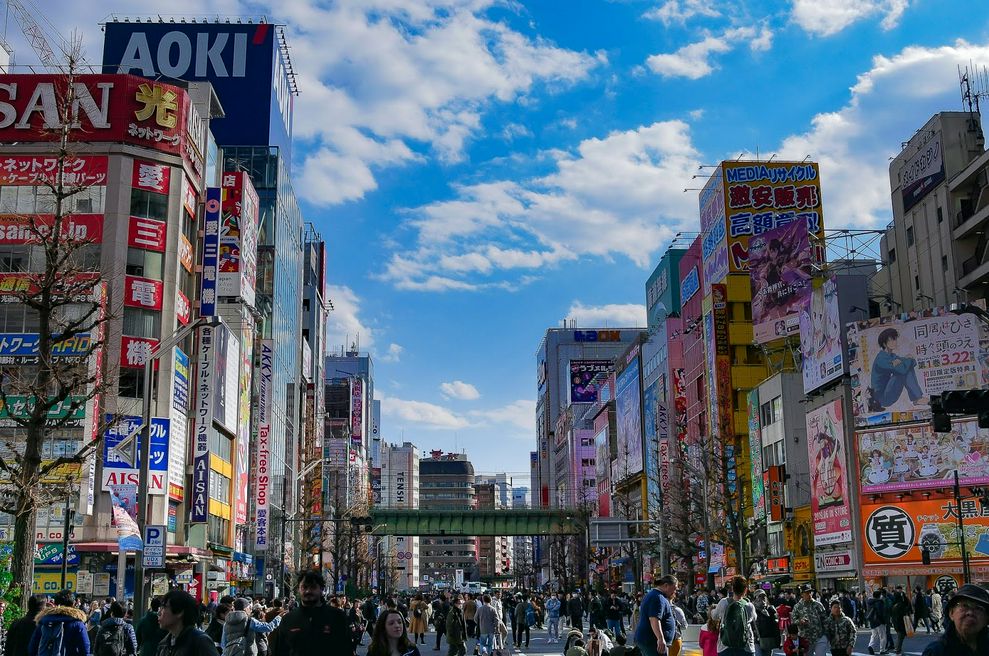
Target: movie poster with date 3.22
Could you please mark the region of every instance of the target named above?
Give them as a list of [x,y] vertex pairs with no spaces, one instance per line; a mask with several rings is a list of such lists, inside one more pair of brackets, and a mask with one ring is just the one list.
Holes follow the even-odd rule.
[[806,417],[807,438],[811,486],[811,507],[814,529],[815,546],[838,544],[851,541],[851,512],[848,495],[848,477],[846,469],[846,445],[842,401],[838,399],[809,412]]

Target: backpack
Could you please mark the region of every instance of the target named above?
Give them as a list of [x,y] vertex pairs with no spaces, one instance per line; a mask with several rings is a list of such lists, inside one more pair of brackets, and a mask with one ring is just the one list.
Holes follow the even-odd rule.
[[38,656],[64,656],[65,652],[64,635],[64,622],[52,620],[40,623],[40,635],[38,651]]
[[97,637],[96,644],[93,650],[94,656],[128,656],[130,652],[129,637],[126,632],[123,625],[112,622],[102,627]]
[[747,645],[747,637],[746,626],[748,622],[746,610],[747,606],[746,602],[732,600],[727,607],[720,633],[720,639],[725,648],[736,649],[744,649]]
[[525,612],[526,625],[531,626],[535,625],[536,621],[535,612],[533,606],[528,603]]

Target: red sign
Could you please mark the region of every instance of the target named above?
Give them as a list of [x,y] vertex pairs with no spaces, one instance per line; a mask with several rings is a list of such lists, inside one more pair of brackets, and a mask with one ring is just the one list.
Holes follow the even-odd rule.
[[166,237],[166,223],[152,219],[134,217],[130,217],[130,222],[128,234],[128,246],[136,248],[164,252]]
[[121,336],[120,363],[120,368],[143,368],[153,352],[159,341],[154,339],[126,336]]
[[191,305],[187,297],[179,290],[177,290],[176,297],[176,303],[175,307],[176,317],[181,324],[185,325],[189,323],[191,312]]
[[[80,132],[88,142],[126,142],[176,155],[183,154],[189,137],[187,118],[191,110],[188,93],[180,87],[135,76],[115,75],[77,75],[73,77],[74,115]],[[63,75],[0,74],[0,142],[41,142],[57,140],[60,122],[59,100],[67,95],[67,78]]]
[[193,248],[191,244],[184,234],[180,234],[179,238],[178,253],[179,260],[182,265],[189,273],[193,272],[194,263]]
[[765,491],[771,521],[783,521],[785,512],[785,481],[783,469],[781,465],[769,466],[766,471],[767,483]]
[[[0,186],[31,186],[54,183],[57,177],[59,161],[57,157],[41,155],[11,155],[0,157]],[[106,156],[85,156],[65,159],[63,163],[63,181],[65,185],[82,186],[97,186],[106,185],[107,177],[108,160]],[[17,135],[12,141],[24,141],[31,135]],[[9,77],[0,74],[0,78]],[[0,134],[6,131],[0,129]]]
[[151,309],[161,311],[163,296],[163,281],[128,275],[125,278],[125,293],[124,302],[125,306]]
[[134,159],[133,163],[132,178],[132,187],[138,189],[163,194],[169,194],[170,175],[171,169],[168,165]]
[[789,556],[778,558],[771,558],[766,560],[766,572],[769,574],[790,573],[790,561]]
[[[21,245],[39,242],[41,236],[49,234],[54,222],[54,215],[12,215],[2,214],[0,218],[0,245]],[[74,242],[102,243],[104,217],[100,214],[73,214],[63,216],[61,225],[64,236]]]
[[197,196],[195,190],[187,177],[185,177],[183,185],[183,193],[182,200],[184,209],[194,221],[196,218],[196,214]]

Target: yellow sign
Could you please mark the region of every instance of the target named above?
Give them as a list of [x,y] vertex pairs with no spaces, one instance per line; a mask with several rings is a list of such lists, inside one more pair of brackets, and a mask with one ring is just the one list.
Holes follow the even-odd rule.
[[177,93],[157,85],[149,86],[146,82],[139,86],[135,96],[136,101],[145,105],[134,113],[138,120],[144,121],[154,114],[156,123],[160,126],[166,128],[175,128],[177,123],[175,112],[178,108],[177,101]]
[[[33,588],[33,592],[37,594],[53,594],[57,593],[63,589],[60,572],[44,572],[36,571],[34,575]],[[64,589],[75,590],[76,584],[76,573],[67,573]]]

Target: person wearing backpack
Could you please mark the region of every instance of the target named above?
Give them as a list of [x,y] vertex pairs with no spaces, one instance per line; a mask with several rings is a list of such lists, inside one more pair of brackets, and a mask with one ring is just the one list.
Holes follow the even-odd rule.
[[872,599],[868,600],[866,615],[866,619],[870,628],[871,632],[868,648],[869,654],[878,654],[882,652],[885,641],[886,626],[887,620],[885,603],[880,590],[875,590]]
[[767,593],[761,589],[756,595],[755,607],[756,611],[756,628],[758,632],[760,648],[764,654],[771,654],[773,650],[780,647],[781,637],[778,614],[775,608],[767,602]]
[[667,653],[676,636],[676,626],[675,619],[669,598],[674,596],[678,583],[676,578],[671,575],[654,578],[654,587],[644,596],[640,607],[638,624],[634,636],[635,643],[643,656],[655,656]]
[[755,630],[756,614],[754,605],[746,599],[747,581],[743,576],[736,576],[731,579],[731,596],[727,596],[718,602],[711,614],[713,618],[721,623],[717,648],[719,656],[746,656],[755,654]]
[[135,630],[131,624],[127,623],[124,619],[126,612],[121,602],[114,601],[110,605],[107,618],[100,624],[93,647],[93,656],[136,656],[138,650]]
[[281,616],[277,617],[270,623],[261,622],[251,616],[248,612],[250,601],[245,598],[241,597],[234,600],[234,610],[227,614],[221,636],[221,646],[223,656],[257,656],[257,647],[254,633],[269,633],[279,626]]
[[29,645],[33,634],[36,628],[36,616],[43,607],[46,599],[41,595],[33,595],[28,598],[28,606],[26,614],[11,624],[8,628],[5,639],[5,649],[4,653],[8,656],[29,656]]
[[811,656],[827,656],[828,648],[828,641],[824,631],[824,623],[828,614],[821,602],[812,598],[813,588],[810,584],[805,584],[801,589],[801,599],[793,608],[790,621],[798,627],[800,637],[806,639],[811,646]]
[[36,619],[37,626],[32,636],[29,647],[29,656],[90,656],[90,644],[86,624],[86,615],[82,610],[75,608],[75,597],[71,591],[63,590],[54,597],[55,605],[40,611]]

